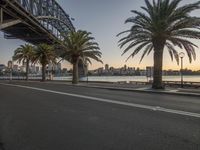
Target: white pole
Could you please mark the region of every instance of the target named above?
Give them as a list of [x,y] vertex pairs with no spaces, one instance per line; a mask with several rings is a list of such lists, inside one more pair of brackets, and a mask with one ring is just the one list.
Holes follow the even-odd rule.
[[12,77],[13,65],[13,60],[11,60],[10,63],[10,81],[12,81]]

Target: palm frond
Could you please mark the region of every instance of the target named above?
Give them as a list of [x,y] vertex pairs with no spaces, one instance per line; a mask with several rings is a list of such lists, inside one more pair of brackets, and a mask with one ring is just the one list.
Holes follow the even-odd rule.
[[149,45],[147,45],[141,57],[140,62],[141,63],[145,55],[149,55],[152,50],[153,50],[153,46],[151,42]]
[[128,57],[126,61],[127,61],[132,57],[133,58],[136,54],[140,52],[140,50],[146,46],[148,43],[149,45],[149,41],[147,42],[145,42],[141,44],[137,47],[136,48],[132,54]]
[[[195,51],[196,45],[189,41],[189,39],[200,39],[200,18],[191,16],[190,13],[195,10],[200,9],[200,1],[190,4],[183,5],[179,6],[179,5],[182,0],[172,0],[174,1],[166,0],[152,0],[150,3],[150,0],[145,0],[146,6],[140,7],[144,12],[133,10],[134,16],[129,17],[124,23],[131,23],[132,25],[130,29],[120,33],[116,36],[124,35],[118,42],[118,46],[121,48],[125,47],[122,53],[122,56],[130,50],[133,49],[132,53],[127,60],[131,57],[134,57],[139,51],[143,50],[142,56],[140,61],[142,61],[145,55],[150,53],[152,51],[161,51],[157,47],[163,48],[162,51],[163,51],[165,46],[166,46],[173,61],[174,57],[178,63],[179,59],[177,50],[175,50],[174,46],[177,46],[182,49],[185,49],[189,58],[190,62],[194,59],[196,59],[196,55]],[[163,46],[157,46],[162,45]]]
[[65,36],[65,38],[63,44],[65,48],[63,48],[63,52],[61,56],[60,57],[72,63],[75,57],[76,58],[80,60],[87,60],[87,62],[90,58],[95,60],[101,62],[100,57],[101,59],[101,52],[99,51],[100,49],[98,43],[94,41],[96,39],[93,37],[91,37],[91,33],[86,31],[79,30],[77,31],[73,31],[68,34],[68,36]]
[[179,55],[177,51],[176,49],[175,51],[175,49],[170,43],[166,42],[166,46],[168,49],[168,51],[170,55],[172,62],[174,57],[175,59],[178,65],[179,63]]

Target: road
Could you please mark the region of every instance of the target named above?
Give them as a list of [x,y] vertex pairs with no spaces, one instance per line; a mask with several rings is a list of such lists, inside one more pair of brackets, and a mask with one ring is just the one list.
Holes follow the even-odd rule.
[[120,91],[72,86],[61,84],[33,82],[14,82],[10,83],[0,81],[0,150],[91,150],[200,150],[200,101],[199,97],[176,96],[175,95],[161,94],[143,93]]

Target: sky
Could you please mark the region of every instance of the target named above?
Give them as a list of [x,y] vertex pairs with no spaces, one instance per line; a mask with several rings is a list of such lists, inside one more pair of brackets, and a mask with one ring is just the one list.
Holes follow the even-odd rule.
[[[118,48],[118,41],[120,38],[115,36],[120,32],[131,28],[131,24],[124,24],[125,20],[134,15],[129,11],[134,10],[141,10],[140,7],[144,5],[144,0],[83,0],[56,0],[62,7],[70,16],[76,20],[72,21],[76,29],[86,30],[92,32],[92,36],[94,36],[96,41],[98,42],[101,49],[102,55],[103,64],[95,62],[91,65],[89,69],[93,69],[97,68],[102,67],[106,64],[109,64],[109,66],[117,67],[121,67],[125,65],[132,67],[146,68],[146,66],[153,66],[153,55],[146,56],[142,62],[139,62],[141,54],[141,52],[133,58],[129,59],[129,61],[125,61],[129,55],[128,54],[121,56],[123,49]],[[5,63],[12,57],[14,50],[20,45],[25,43],[19,40],[12,40],[4,39],[3,34],[4,33],[0,33],[0,64]],[[190,64],[187,57],[184,58],[184,68],[196,70],[200,70],[200,49],[196,49],[197,59]],[[172,62],[167,51],[165,51],[163,65],[164,69],[180,69],[176,62]],[[195,11],[192,15],[200,17],[200,11]],[[70,67],[68,63],[64,62],[63,65],[65,67]],[[200,41],[196,40],[194,43],[200,46]],[[188,3],[188,0],[183,0],[182,4]],[[198,1],[196,0],[189,0],[190,3]],[[130,52],[134,50],[133,48]]]

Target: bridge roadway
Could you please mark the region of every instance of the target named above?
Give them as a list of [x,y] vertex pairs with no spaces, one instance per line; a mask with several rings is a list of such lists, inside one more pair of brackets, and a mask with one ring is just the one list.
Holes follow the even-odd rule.
[[0,30],[5,33],[5,38],[11,39],[13,38],[20,39],[33,44],[46,43],[50,44],[59,41],[57,40],[62,40],[63,35],[68,33],[70,31],[75,29],[72,23],[68,14],[66,14],[59,4],[54,0],[0,0]]

